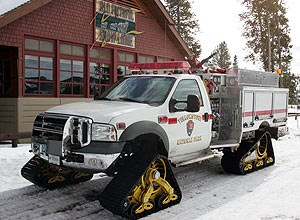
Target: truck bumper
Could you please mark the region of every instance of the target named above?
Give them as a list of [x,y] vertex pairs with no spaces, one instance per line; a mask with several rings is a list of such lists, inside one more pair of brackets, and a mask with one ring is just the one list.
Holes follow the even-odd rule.
[[279,126],[278,129],[277,137],[282,137],[290,133],[289,132],[289,131],[287,126]]
[[[116,161],[120,154],[121,153],[111,154],[97,154],[83,153],[79,153],[81,154],[70,154],[70,157],[66,156],[66,158],[61,160],[63,166],[70,167],[79,170],[86,170],[90,172],[96,173],[101,172],[107,172],[110,167],[113,166],[114,161]],[[74,155],[76,155],[77,158],[78,156],[83,159],[81,160],[83,161],[71,161],[70,158],[71,157],[75,158]]]
[[122,151],[125,144],[125,142],[91,142],[89,145],[82,148],[73,149],[72,146],[64,147],[60,146],[63,144],[59,141],[47,141],[41,142],[35,139],[32,143],[32,152],[48,162],[59,166],[63,166],[73,168],[77,170],[85,171],[93,173],[97,173],[102,172],[107,173],[113,170],[115,163]]

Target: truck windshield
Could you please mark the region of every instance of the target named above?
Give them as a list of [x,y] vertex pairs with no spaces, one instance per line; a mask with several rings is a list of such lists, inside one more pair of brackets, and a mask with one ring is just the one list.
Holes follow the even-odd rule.
[[97,100],[128,101],[142,103],[153,105],[161,105],[166,99],[173,85],[176,80],[174,77],[156,76],[133,76],[131,77],[123,78],[102,94]]

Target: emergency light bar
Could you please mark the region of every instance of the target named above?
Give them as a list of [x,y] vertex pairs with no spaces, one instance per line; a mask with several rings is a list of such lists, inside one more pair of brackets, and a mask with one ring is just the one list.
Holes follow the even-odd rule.
[[129,65],[128,69],[131,70],[159,70],[164,69],[168,70],[173,69],[182,69],[187,70],[191,68],[190,64],[186,61],[172,61],[168,62],[161,62],[143,63],[133,63]]

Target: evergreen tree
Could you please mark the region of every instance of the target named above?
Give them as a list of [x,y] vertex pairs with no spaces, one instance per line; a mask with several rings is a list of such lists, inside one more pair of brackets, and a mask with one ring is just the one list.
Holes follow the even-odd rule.
[[254,62],[258,60],[262,63],[264,70],[269,71],[273,71],[279,68],[284,72],[288,72],[290,64],[292,58],[290,52],[291,45],[290,44],[290,31],[286,14],[286,9],[283,0],[262,0],[258,1],[248,0],[243,0],[242,3],[246,8],[246,12],[240,14],[240,18],[244,23],[244,30],[243,35],[247,41],[247,46],[251,52],[247,55],[246,59]]
[[233,68],[238,68],[238,62],[237,55],[234,55],[233,64]]
[[289,90],[289,104],[296,105],[298,101],[298,95],[297,86],[299,82],[299,77],[295,76],[295,74],[288,73],[283,75],[282,83],[282,87],[290,89]]
[[244,30],[243,35],[247,40],[246,44],[250,51],[246,58],[246,59],[254,62],[256,61],[260,61],[265,71],[275,71],[278,67],[283,74],[281,86],[285,87],[290,89],[290,101],[294,101],[295,97],[297,82],[296,84],[294,74],[290,74],[290,65],[292,58],[290,51],[291,46],[290,31],[288,23],[288,19],[286,16],[285,0],[262,0],[258,1],[248,0],[242,0],[242,4],[246,7],[246,11],[240,15],[240,19],[244,22]]
[[212,59],[212,63],[216,66],[223,68],[229,68],[231,64],[231,59],[227,45],[225,41],[224,41],[220,43],[214,51],[216,53],[213,57]]
[[197,57],[199,57],[201,53],[201,47],[200,43],[196,40],[196,32],[199,31],[199,25],[194,13],[191,10],[191,4],[190,0],[165,0],[167,10],[173,19],[175,23],[176,28],[191,50]]

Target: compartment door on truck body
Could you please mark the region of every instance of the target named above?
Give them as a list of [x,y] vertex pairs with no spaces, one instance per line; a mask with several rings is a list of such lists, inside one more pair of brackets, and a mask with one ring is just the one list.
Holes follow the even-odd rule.
[[243,125],[247,125],[247,127],[252,126],[254,122],[254,91],[244,91],[243,106],[242,105],[243,111],[243,115],[242,113],[243,121]]
[[273,97],[274,98],[273,103],[273,110],[274,120],[275,118],[278,122],[282,122],[286,117],[287,119],[287,114],[288,96],[288,92],[286,91],[275,91]]
[[255,120],[265,120],[270,119],[272,118],[273,92],[272,92],[269,87],[268,89],[262,89],[256,90],[255,95],[255,103],[254,107],[255,111]]
[[[176,157],[172,162],[177,162],[176,160],[192,159],[193,155],[197,154],[200,151],[208,147],[211,139],[211,112],[208,99],[204,91],[201,92],[204,88],[203,84],[199,87],[200,80],[194,78],[192,79],[181,79],[178,83],[174,85],[175,89],[172,93],[169,105],[168,121],[168,125],[164,126],[168,134],[170,146],[170,157]],[[187,96],[192,94],[197,95],[200,100],[200,110],[197,112],[187,112]],[[176,110],[172,110],[171,104],[172,100],[177,100],[177,104],[175,104]]]

